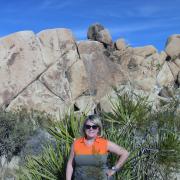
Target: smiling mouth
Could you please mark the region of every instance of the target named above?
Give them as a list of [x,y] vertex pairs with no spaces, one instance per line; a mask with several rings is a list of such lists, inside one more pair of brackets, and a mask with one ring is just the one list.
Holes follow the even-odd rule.
[[97,133],[94,131],[90,131],[87,133]]

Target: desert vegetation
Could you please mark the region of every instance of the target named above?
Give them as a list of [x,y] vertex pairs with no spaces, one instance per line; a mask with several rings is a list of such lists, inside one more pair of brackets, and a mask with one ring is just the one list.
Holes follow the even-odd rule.
[[[162,105],[160,109],[154,110],[146,97],[139,96],[131,92],[121,93],[115,89],[116,99],[110,99],[112,107],[112,112],[106,112],[100,111],[98,112],[102,120],[104,128],[104,137],[124,147],[130,152],[130,156],[123,168],[115,176],[117,180],[134,179],[143,180],[176,179],[176,173],[178,173],[180,169],[180,145],[179,136],[180,124],[179,119],[180,117],[176,110],[179,103],[179,99],[173,99],[167,103]],[[32,155],[30,154],[25,157],[25,161],[16,172],[16,178],[20,180],[31,179],[42,180],[46,179],[53,180],[60,180],[65,179],[65,168],[71,145],[74,139],[81,136],[81,129],[82,123],[88,112],[79,113],[72,111],[64,115],[64,117],[58,121],[53,122],[50,116],[37,112],[29,113],[25,111],[13,113],[6,113],[0,112],[2,125],[0,131],[1,138],[0,150],[1,156],[6,155],[9,159],[14,155],[19,154],[26,142],[27,138],[31,136],[34,130],[33,127],[42,126],[46,129],[51,136],[53,140],[45,145],[42,152],[37,155]],[[111,154],[108,156],[108,166],[111,167],[115,162],[117,157]],[[47,125],[42,125],[42,122],[51,122]]]

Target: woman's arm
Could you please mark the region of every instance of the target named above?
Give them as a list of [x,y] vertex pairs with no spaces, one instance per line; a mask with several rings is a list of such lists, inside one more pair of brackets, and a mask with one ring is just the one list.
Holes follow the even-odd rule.
[[74,143],[71,147],[70,155],[69,158],[66,169],[66,180],[71,180],[73,172],[73,167],[74,153]]
[[116,169],[120,169],[123,165],[127,159],[129,155],[129,152],[123,148],[116,144],[110,141],[108,141],[108,151],[115,154],[119,156],[119,158],[115,166],[114,165],[115,170],[112,170],[108,171],[108,176],[109,176],[113,175],[116,171]]

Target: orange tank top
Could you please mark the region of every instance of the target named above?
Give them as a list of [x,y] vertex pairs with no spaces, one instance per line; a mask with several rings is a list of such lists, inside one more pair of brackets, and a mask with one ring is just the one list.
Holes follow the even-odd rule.
[[82,137],[75,140],[74,145],[74,151],[75,155],[99,155],[97,154],[102,155],[104,155],[108,153],[107,146],[107,140],[103,138],[98,136],[94,141],[92,144],[93,145],[88,145],[85,143],[86,141],[85,137]]

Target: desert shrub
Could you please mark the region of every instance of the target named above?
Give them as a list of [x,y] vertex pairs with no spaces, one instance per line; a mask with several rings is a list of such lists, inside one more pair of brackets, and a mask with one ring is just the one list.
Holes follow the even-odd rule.
[[40,126],[46,126],[48,125],[45,125],[50,123],[50,117],[41,112],[36,111],[32,111],[28,112],[28,111],[24,109],[16,111],[12,112],[8,112],[0,111],[0,156],[5,155],[5,157],[9,160],[13,157],[11,156],[17,155],[19,154],[26,141],[29,136],[31,136],[35,129]]

